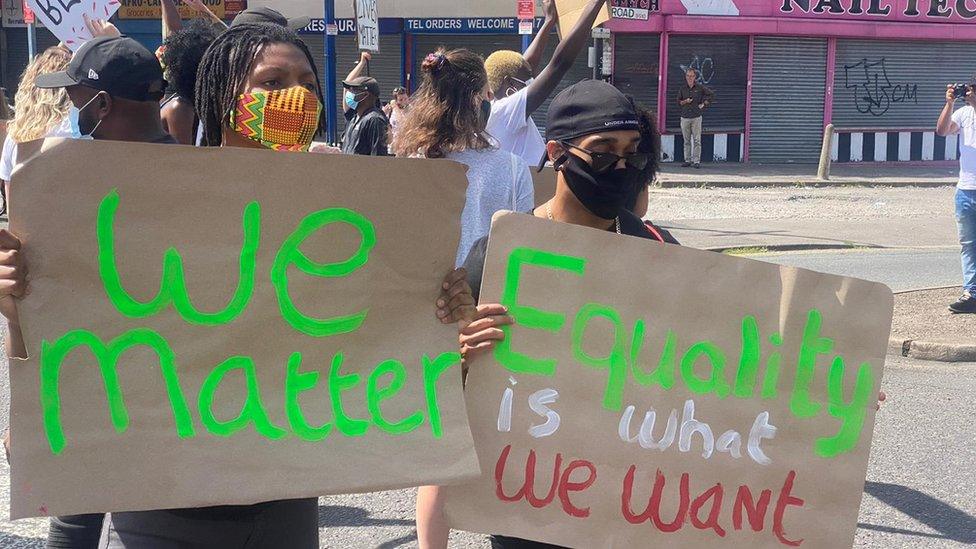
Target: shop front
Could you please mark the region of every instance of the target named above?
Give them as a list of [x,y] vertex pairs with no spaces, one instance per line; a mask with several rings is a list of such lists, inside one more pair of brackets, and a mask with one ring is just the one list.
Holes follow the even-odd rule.
[[948,83],[971,81],[976,66],[966,62],[976,54],[976,11],[963,1],[923,0],[778,0],[728,0],[724,2],[687,2],[653,5],[646,19],[612,19],[614,62],[613,83],[642,102],[655,99],[666,161],[683,161],[676,94],[686,69],[695,68],[700,82],[716,91],[716,103],[704,114],[703,160],[814,163],[819,158],[825,125],[832,123],[836,131],[831,156],[838,162],[951,160],[957,157],[956,139],[936,137],[934,129]]

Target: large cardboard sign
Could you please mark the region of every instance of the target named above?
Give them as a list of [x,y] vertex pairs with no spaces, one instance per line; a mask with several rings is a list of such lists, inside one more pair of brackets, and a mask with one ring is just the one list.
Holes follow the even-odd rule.
[[35,13],[36,19],[49,29],[54,35],[73,51],[77,51],[83,43],[93,38],[85,24],[84,19],[86,15],[91,19],[99,19],[108,20],[120,7],[120,0],[93,0],[89,1],[75,0],[27,0],[29,8]]
[[893,304],[891,290],[880,284],[784,267],[512,214],[496,216],[492,229],[480,301],[505,303],[516,322],[494,353],[471,361],[466,390],[469,415],[484,475],[478,482],[447,488],[447,517],[455,528],[514,536],[572,547],[851,547],[861,498]]
[[[587,8],[590,2],[589,0],[555,0],[559,17],[558,26],[558,31],[561,39],[575,27],[577,21],[582,17],[583,13]],[[594,22],[593,27],[598,26],[606,21],[610,20],[610,11],[608,6],[603,7]]]
[[463,166],[447,162],[68,140],[30,160],[12,176],[13,231],[21,237],[30,268],[31,292],[18,308],[30,359],[12,362],[12,517],[234,504],[455,481],[479,474],[464,408],[456,327],[438,322],[434,305],[445,275],[453,268],[466,183]]

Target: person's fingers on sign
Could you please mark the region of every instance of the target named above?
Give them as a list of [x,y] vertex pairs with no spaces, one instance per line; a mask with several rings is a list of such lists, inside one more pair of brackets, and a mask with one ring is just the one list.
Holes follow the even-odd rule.
[[0,229],[0,303],[3,309],[3,314],[9,318],[6,311],[12,303],[11,297],[20,298],[27,294],[27,267],[21,251],[21,240],[7,229]]
[[483,304],[477,306],[475,318],[460,330],[459,340],[462,357],[465,361],[492,350],[498,342],[504,340],[504,333],[500,327],[514,324],[514,318],[508,314],[507,308],[500,304]]
[[83,14],[83,20],[88,31],[89,31],[93,38],[102,37],[117,37],[121,36],[121,33],[115,25],[109,22],[102,20],[89,18],[87,14]]
[[443,281],[440,294],[436,302],[436,315],[442,323],[447,324],[473,320],[476,313],[475,306],[475,301],[472,295],[472,291],[466,280],[467,272],[461,267],[450,272]]

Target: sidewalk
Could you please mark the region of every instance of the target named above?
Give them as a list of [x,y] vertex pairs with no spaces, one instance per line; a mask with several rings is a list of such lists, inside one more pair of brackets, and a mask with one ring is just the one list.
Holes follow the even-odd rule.
[[832,165],[829,181],[821,181],[816,178],[817,164],[764,164],[729,162],[703,163],[701,169],[683,168],[678,163],[662,163],[657,182],[662,188],[707,186],[718,187],[747,187],[793,185],[820,186],[938,186],[955,185],[958,175],[958,162],[944,162],[923,164],[905,163],[836,163]]
[[961,315],[949,313],[946,306],[960,296],[961,291],[959,287],[916,291],[896,294],[892,328],[888,352],[917,359],[946,362],[967,362],[976,361],[976,315],[968,314]]
[[833,219],[827,221],[816,219],[762,219],[740,218],[708,219],[683,219],[675,221],[659,221],[660,225],[669,230],[684,245],[701,249],[723,250],[735,248],[767,248],[771,250],[874,248],[909,248],[958,247],[956,220],[948,207],[945,216],[926,218],[898,218],[881,220]]

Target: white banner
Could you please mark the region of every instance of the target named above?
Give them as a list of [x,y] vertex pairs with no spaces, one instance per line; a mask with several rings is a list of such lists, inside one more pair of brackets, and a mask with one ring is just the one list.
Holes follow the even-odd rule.
[[79,0],[27,0],[30,7],[35,13],[37,21],[47,27],[74,52],[85,42],[93,37],[86,27],[84,20],[85,14],[91,19],[97,19],[108,20],[119,8],[121,3],[117,0],[93,0],[89,2],[83,2]]

